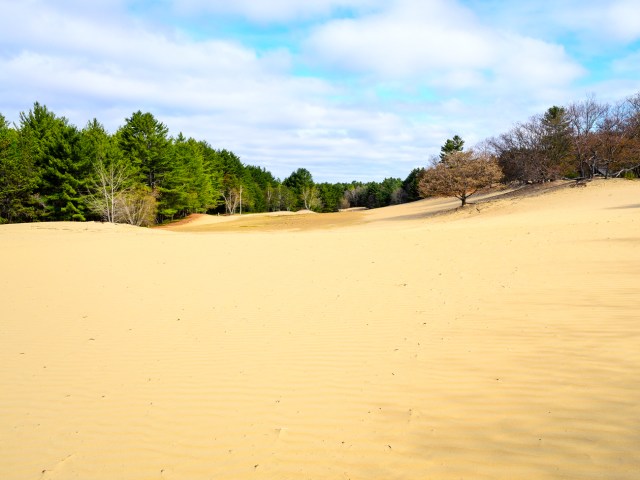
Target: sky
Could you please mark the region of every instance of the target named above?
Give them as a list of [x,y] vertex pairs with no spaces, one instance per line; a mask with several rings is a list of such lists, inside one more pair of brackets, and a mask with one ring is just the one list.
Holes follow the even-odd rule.
[[638,0],[267,0],[0,0],[0,113],[11,122],[19,123],[20,112],[28,112],[36,100],[81,129],[94,117],[113,133],[136,111],[151,112],[175,136],[179,133],[237,153],[243,163],[264,167],[282,180],[298,167],[308,168],[316,181],[379,181],[387,177],[405,178],[413,168],[427,165],[447,139],[459,134],[469,147],[555,105],[566,105],[593,95],[601,102],[614,102],[640,92],[640,18]]

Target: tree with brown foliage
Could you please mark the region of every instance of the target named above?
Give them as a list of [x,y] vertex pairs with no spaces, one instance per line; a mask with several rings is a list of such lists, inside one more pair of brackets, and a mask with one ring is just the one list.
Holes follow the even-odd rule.
[[452,152],[446,157],[446,161],[438,164],[432,168],[424,171],[419,181],[419,190],[422,197],[433,196],[453,196],[462,201],[461,206],[465,206],[468,198],[483,188],[488,187],[501,180],[503,174],[495,158],[482,154],[477,154],[471,150],[466,152],[458,151]]

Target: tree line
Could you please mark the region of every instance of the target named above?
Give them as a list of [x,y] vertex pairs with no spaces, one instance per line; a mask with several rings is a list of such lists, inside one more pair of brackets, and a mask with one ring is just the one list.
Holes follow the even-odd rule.
[[539,183],[560,179],[589,179],[595,176],[635,178],[640,177],[640,93],[612,104],[597,102],[592,95],[582,101],[572,103],[565,107],[552,106],[544,114],[532,116],[528,121],[517,123],[508,131],[498,136],[487,139],[469,151],[464,152],[464,141],[457,135],[445,142],[438,157],[432,157],[430,167],[420,170],[417,174],[418,193],[423,197],[435,195],[454,196],[461,200],[463,207],[470,195],[499,181],[510,183]]
[[613,104],[601,103],[591,96],[582,101],[572,103],[564,107],[552,106],[544,114],[534,116],[525,122],[518,123],[510,130],[496,137],[486,140],[481,147],[497,158],[507,181],[534,183],[563,178],[590,178],[599,174],[606,178],[626,176],[632,178],[640,176],[640,93]]
[[228,214],[307,209],[322,212],[331,212],[350,207],[374,208],[415,199],[418,193],[412,191],[399,179],[389,178],[380,182],[316,183],[308,170],[299,168],[282,181],[262,167],[244,164],[237,155],[227,149],[216,149],[204,141],[187,138],[181,133],[174,137],[169,136],[167,127],[150,113],[134,112],[113,135],[95,118],[81,130],[36,101],[29,112],[22,112],[18,123],[12,125],[0,113],[0,223],[42,221],[76,221],[97,220],[138,225],[150,225],[183,218],[193,213]]
[[640,93],[613,104],[601,103],[590,97],[563,107],[553,106],[544,113],[514,125],[508,132],[485,140],[472,149],[464,152],[464,141],[457,135],[445,142],[439,156],[432,157],[430,167],[413,169],[405,179],[387,178],[380,182],[316,183],[308,169],[299,168],[282,181],[262,167],[245,164],[232,152],[180,134],[170,138],[167,127],[150,113],[134,112],[113,135],[95,118],[81,130],[36,101],[31,110],[21,113],[18,124],[10,124],[0,113],[0,222],[63,221],[97,220],[138,225],[150,225],[183,218],[193,213],[228,214],[307,209],[320,212],[331,212],[354,207],[374,208],[411,201],[434,195],[456,196],[465,204],[467,198],[478,190],[497,182],[537,183],[564,178],[619,177],[640,178],[640,97]]

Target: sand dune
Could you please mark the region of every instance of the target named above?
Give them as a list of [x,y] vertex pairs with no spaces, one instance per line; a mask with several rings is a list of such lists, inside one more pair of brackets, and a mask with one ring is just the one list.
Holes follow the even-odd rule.
[[580,189],[565,189],[533,198],[513,198],[483,203],[446,215],[428,216],[456,202],[433,200],[372,211],[327,215],[267,216],[220,221],[206,217],[170,231],[103,224],[64,224],[0,225],[0,479],[419,479],[551,479],[582,478],[637,479],[640,465],[640,182],[600,181]]

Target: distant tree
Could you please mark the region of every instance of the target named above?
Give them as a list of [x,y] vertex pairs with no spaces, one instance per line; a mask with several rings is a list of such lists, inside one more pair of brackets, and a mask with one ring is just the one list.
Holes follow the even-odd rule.
[[315,211],[320,210],[322,206],[322,202],[320,197],[318,188],[314,184],[302,186],[301,193],[301,198],[303,202],[303,206],[305,210],[311,210]]
[[242,205],[246,204],[247,194],[247,178],[251,177],[246,175],[245,168],[240,159],[232,152],[225,150],[217,150],[218,162],[218,167],[222,175],[221,187],[221,196],[222,196],[226,214],[234,214],[237,212],[242,212]]
[[625,119],[625,135],[629,138],[628,147],[629,154],[628,159],[621,170],[615,175],[627,174],[631,173],[636,177],[640,177],[640,93],[638,93],[625,99],[626,114]]
[[137,226],[149,226],[154,224],[157,210],[156,198],[157,194],[151,190],[149,186],[137,186],[124,192],[120,198],[121,203],[118,220],[119,223],[126,223]]
[[307,186],[314,183],[312,175],[307,169],[303,168],[299,168],[291,173],[282,183],[289,188],[297,192],[301,190],[303,186]]
[[617,176],[616,171],[624,171],[629,164],[637,163],[636,152],[634,148],[635,143],[632,132],[628,127],[628,111],[624,102],[619,102],[609,108],[601,123],[598,132],[592,137],[591,146],[591,153],[594,159],[594,169],[607,178],[612,175]]
[[378,199],[378,207],[388,206],[394,204],[402,203],[403,198],[402,189],[402,179],[389,177],[380,182],[380,191]]
[[20,147],[20,137],[19,132],[9,126],[4,117],[0,113],[0,223],[27,221],[32,220],[35,216],[34,202],[33,198],[37,184],[38,178],[31,156],[26,154]]
[[441,148],[440,159],[441,161],[445,161],[446,157],[450,154],[454,152],[459,152],[463,151],[464,147],[463,146],[465,142],[462,138],[456,135],[451,139],[447,139],[445,143]]
[[345,188],[344,184],[338,183],[333,184],[324,182],[316,185],[318,189],[321,202],[322,202],[322,212],[336,212],[341,208],[341,201]]
[[273,187],[277,182],[271,173],[262,167],[250,165],[246,165],[244,169],[244,177],[246,181],[248,194],[250,197],[250,210],[254,212],[262,212],[271,210],[273,199]]
[[243,187],[237,178],[229,178],[225,177],[224,183],[225,187],[222,193],[226,214],[233,215],[239,210],[241,214],[241,207]]
[[595,157],[592,153],[591,147],[594,136],[607,113],[609,106],[605,104],[598,103],[593,96],[589,96],[583,101],[570,104],[566,110],[570,129],[571,127],[573,151],[576,165],[581,177],[592,177],[595,172]]
[[348,185],[343,194],[342,208],[366,207],[369,199],[369,188],[360,182],[353,182]]
[[159,210],[160,220],[184,217],[192,213],[203,213],[215,206],[214,193],[210,180],[210,176],[206,173],[203,148],[200,143],[191,138],[187,140],[181,132],[172,143],[169,149],[167,169],[163,183],[159,188]]
[[265,196],[265,202],[267,211],[278,211],[280,207],[279,203],[277,201],[277,183],[270,184],[272,183],[266,185],[264,192]]
[[559,178],[570,173],[572,158],[570,128],[563,109],[553,107],[544,115],[532,116],[527,122],[517,124],[509,131],[487,142],[496,157],[507,181],[517,181],[521,183],[541,183]]
[[220,167],[221,162],[219,153],[215,150],[205,141],[200,141],[199,144],[202,150],[203,160],[203,165],[205,174],[208,178],[209,185],[211,186],[211,206],[209,207],[209,211],[216,209],[222,202],[222,194],[223,186],[222,182],[223,178],[223,173]]
[[64,221],[84,221],[87,208],[84,195],[91,166],[87,159],[78,156],[79,133],[76,127],[70,125],[66,118],[57,116],[37,101],[29,112],[20,114],[20,141],[22,152],[33,164],[37,178],[36,190],[40,207],[37,211],[39,220]]
[[283,184],[278,184],[278,201],[280,206],[279,210],[292,211],[296,209],[299,203],[298,198],[294,191],[287,187]]
[[419,186],[419,178],[422,173],[424,169],[419,167],[418,168],[414,168],[403,182],[402,187],[406,195],[406,201],[414,201],[420,199]]
[[310,198],[311,189],[314,185],[313,177],[307,169],[303,168],[299,168],[282,182],[282,185],[288,188],[301,202],[297,203],[307,210],[309,206],[308,201]]
[[124,155],[138,171],[141,180],[154,191],[160,187],[168,170],[169,152],[170,142],[168,138],[168,128],[150,113],[143,113],[137,110],[131,117],[126,119],[126,124],[118,131],[120,144]]
[[542,135],[540,139],[540,146],[542,149],[542,167],[548,172],[553,172],[555,177],[570,176],[575,174],[575,170],[572,164],[572,134],[570,124],[570,118],[565,108],[556,106],[552,106],[545,113],[541,119],[540,124],[542,128]]
[[104,126],[93,118],[80,133],[79,150],[81,156],[91,163],[91,169],[87,186],[88,190],[86,201],[89,208],[97,217],[104,221],[115,223],[123,220],[119,217],[122,200],[122,194],[134,184],[133,172],[124,160],[116,139],[108,134]]
[[502,173],[495,159],[485,155],[477,155],[472,151],[465,152],[453,152],[448,155],[446,162],[441,162],[434,167],[425,171],[421,176],[419,184],[420,192],[423,197],[432,196],[453,196],[462,201],[461,206],[465,205],[468,198],[482,188],[488,187],[502,179]]

